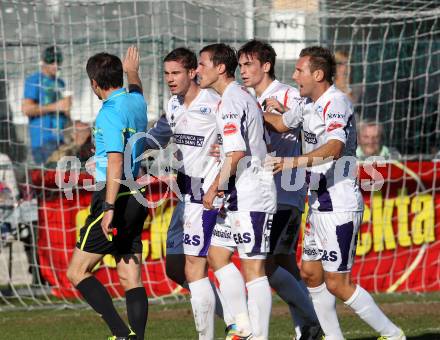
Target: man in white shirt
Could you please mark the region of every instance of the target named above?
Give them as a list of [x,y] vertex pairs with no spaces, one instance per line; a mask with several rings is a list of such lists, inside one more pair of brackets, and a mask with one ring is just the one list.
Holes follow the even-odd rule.
[[[218,173],[219,165],[216,160],[209,156],[209,148],[211,144],[218,142],[218,136],[215,112],[220,97],[215,91],[207,89],[200,89],[196,82],[196,76],[197,58],[193,52],[185,48],[177,48],[168,54],[164,59],[164,67],[165,79],[173,96],[169,100],[165,117],[161,119],[157,129],[161,126],[162,136],[156,139],[159,144],[165,144],[167,138],[173,137],[177,147],[179,164],[177,171],[177,182],[181,197],[170,226],[171,230],[168,234],[167,248],[170,252],[170,261],[179,262],[179,250],[183,244],[183,251],[185,255],[185,275],[191,295],[191,301],[196,327],[199,334],[199,339],[214,339],[214,321],[215,295],[210,281],[207,276],[207,262],[206,258],[211,238],[212,231],[216,223],[218,210],[222,202],[217,203],[216,208],[211,210],[204,209],[202,202],[203,196]],[[167,266],[167,271],[174,272],[176,279],[182,282],[181,275]],[[229,325],[234,321],[231,316],[229,322],[225,319]],[[183,223],[183,236],[180,230]],[[153,136],[158,134],[153,130]]]
[[[290,158],[273,158],[266,163],[277,172],[299,167],[306,167],[309,187],[309,226],[305,232],[301,274],[308,286],[314,306],[326,339],[337,340],[343,339],[336,312],[335,297],[340,298],[385,339],[401,340],[406,338],[402,331],[388,319],[375,303],[370,294],[358,285],[352,283],[350,274],[355,254],[357,237],[363,214],[363,201],[356,178],[356,129],[352,106],[348,97],[333,85],[335,66],[334,56],[329,50],[321,47],[309,47],[302,50],[292,78],[298,85],[301,97],[282,115],[265,112],[265,122],[278,132],[284,132],[291,128],[302,126],[304,137],[303,156]],[[281,112],[285,110],[279,102],[272,107]]]
[[[277,211],[273,218],[270,240],[270,250],[266,263],[266,272],[271,286],[289,306],[292,315],[295,319],[297,339],[321,339],[322,333],[305,284],[301,281],[296,260],[296,246],[301,223],[301,218],[304,210],[306,191],[306,185],[296,183],[296,171],[292,171],[291,177],[284,177],[282,182],[281,173],[275,174],[275,181],[277,192]],[[262,107],[269,106],[272,101],[280,101],[287,109],[299,96],[298,90],[275,79],[275,69],[276,53],[270,44],[256,40],[250,40],[238,50],[238,55],[241,77],[245,86],[253,88],[259,103]],[[273,131],[269,133],[271,149],[277,157],[292,157],[301,155],[300,127],[281,134]]]
[[264,170],[262,165],[267,153],[266,143],[264,139],[265,131],[262,113],[255,98],[245,88],[236,83],[234,75],[238,63],[235,51],[225,44],[213,44],[204,47],[200,52],[199,64],[197,70],[201,88],[211,88],[222,96],[216,111],[218,123],[222,136],[224,157],[222,167],[219,174],[204,196],[203,201],[205,207],[212,210],[215,197],[222,196],[222,190],[228,189],[228,212],[233,238],[237,246],[248,293],[248,309],[246,305],[245,288],[239,270],[229,261],[230,255],[229,250],[211,246],[209,253],[209,261],[219,282],[222,295],[235,319],[239,334],[242,338],[267,339],[272,299],[270,288],[265,272],[265,262],[266,254],[269,249],[269,239],[272,217],[276,210],[276,194],[272,174]]
[[[166,259],[165,263],[166,275],[173,281],[179,285],[189,290],[189,286],[185,276],[185,258],[183,246],[185,201],[178,200],[172,214],[171,220],[167,230],[166,253]],[[173,137],[173,133],[166,118],[166,115],[162,115],[152,128],[148,130],[146,141],[146,150],[155,150],[167,148]],[[219,317],[223,319],[226,325],[225,334],[230,337],[235,334],[235,327],[234,320],[223,300],[221,295],[215,284],[210,282],[215,294],[215,312]],[[228,234],[217,233],[216,236],[213,232],[212,238],[227,245],[234,245]],[[222,216],[219,216],[214,231],[229,227]]]

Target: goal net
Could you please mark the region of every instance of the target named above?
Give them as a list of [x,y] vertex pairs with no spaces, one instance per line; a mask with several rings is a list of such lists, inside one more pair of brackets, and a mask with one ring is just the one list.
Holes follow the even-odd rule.
[[[0,6],[0,216],[1,233],[0,252],[0,310],[76,303],[82,300],[66,278],[66,271],[78,234],[88,212],[91,194],[86,188],[90,183],[90,176],[81,171],[78,183],[72,186],[69,197],[58,186],[53,162],[37,163],[29,133],[29,120],[22,110],[26,78],[42,69],[41,55],[48,46],[54,46],[63,53],[63,64],[57,76],[65,82],[64,93],[73,94],[70,116],[63,128],[65,145],[72,145],[80,140],[88,144],[89,125],[93,123],[101,104],[91,91],[85,67],[88,57],[103,50],[121,56],[130,44],[136,44],[140,48],[142,80],[151,123],[164,112],[169,93],[163,78],[162,59],[173,48],[186,45],[197,52],[208,43],[223,42],[238,48],[250,38],[269,40],[277,52],[276,75],[279,80],[290,84],[295,62],[302,48],[318,44],[331,48],[337,56],[337,76],[334,83],[349,95],[353,102],[358,124],[359,141],[364,145],[357,151],[361,160],[374,152],[386,160],[373,165],[377,172],[371,171],[372,164],[360,162],[359,172],[366,206],[353,273],[355,280],[371,291],[401,291],[420,292],[440,290],[440,179],[438,175],[440,143],[439,94],[440,74],[440,7],[437,1],[419,0],[357,0],[239,0],[233,1],[193,0],[171,1],[146,0],[94,1],[42,0],[26,1],[4,0]],[[150,297],[163,302],[168,296],[177,300],[183,291],[165,276],[166,233],[175,202],[165,184],[157,182],[147,187],[151,200],[163,199],[165,203],[150,211],[143,231],[144,259],[142,278]],[[114,259],[109,255],[93,270],[114,297],[121,297],[123,293],[117,278]],[[368,190],[373,178],[380,190]],[[64,117],[58,112],[53,118],[57,122]]]

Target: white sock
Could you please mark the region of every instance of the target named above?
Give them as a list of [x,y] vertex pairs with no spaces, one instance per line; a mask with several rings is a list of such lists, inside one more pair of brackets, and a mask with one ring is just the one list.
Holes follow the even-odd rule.
[[353,295],[344,303],[353,309],[357,315],[369,325],[382,336],[392,337],[400,335],[401,331],[396,325],[391,322],[380,309],[374,301],[370,294],[360,286],[358,284],[355,291]]
[[208,277],[189,283],[189,287],[191,294],[191,302],[196,328],[199,334],[199,340],[212,340],[214,337],[214,320],[215,296],[209,279]]
[[228,326],[235,323],[234,319],[220,291],[215,285],[215,284],[211,282],[211,284],[213,288],[216,300],[215,303],[215,312],[219,317],[223,319],[226,325],[227,326]]
[[[299,326],[317,324],[318,320],[308,293],[305,292],[299,282],[290,272],[279,266],[273,273],[269,280],[270,285],[277,293],[289,306],[293,320],[297,324],[298,319]],[[291,312],[293,308],[294,313]]]
[[326,340],[342,340],[344,339],[339,323],[336,311],[336,300],[335,296],[330,293],[327,289],[325,283],[324,283],[317,287],[308,288],[311,296],[314,308],[322,329],[324,331]]
[[[224,300],[219,289],[218,289],[212,281],[210,281],[213,291],[215,295],[215,314],[219,317],[224,320],[224,321],[227,327],[228,326],[235,323],[235,321]],[[182,287],[188,289],[189,291],[189,286],[186,280],[182,285]]]
[[215,271],[215,275],[219,282],[219,289],[224,300],[233,318],[234,318],[238,334],[243,336],[248,335],[252,332],[251,322],[250,322],[246,299],[246,290],[244,281],[240,272],[234,264],[231,263]]
[[267,277],[268,276],[263,276],[246,283],[246,285],[248,292],[248,303],[249,315],[251,320],[253,339],[263,340],[268,340],[269,329],[269,325],[272,303],[272,298],[271,291]]

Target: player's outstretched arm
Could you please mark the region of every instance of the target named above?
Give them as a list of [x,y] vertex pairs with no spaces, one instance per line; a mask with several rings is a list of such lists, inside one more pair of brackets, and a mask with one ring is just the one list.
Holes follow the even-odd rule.
[[296,157],[274,157],[268,156],[265,161],[265,168],[272,170],[274,174],[287,169],[302,167],[309,167],[322,164],[339,159],[343,152],[345,145],[343,141],[332,139],[325,144],[309,153]]
[[[291,108],[285,107],[279,102],[275,99],[266,99],[265,103],[266,107],[266,112],[264,112],[264,119],[267,127],[277,132],[281,133],[286,132],[290,129],[300,127],[303,121],[304,103],[304,98],[295,98],[295,100],[291,101]],[[279,112],[283,112],[283,114],[279,114]]]
[[139,68],[140,58],[138,50],[136,46],[133,45],[128,48],[125,56],[123,62],[123,70],[127,75],[128,85],[129,91],[135,90],[137,88],[143,94],[142,83],[139,76]]
[[289,110],[289,108],[280,103],[277,99],[273,98],[266,98],[264,102],[265,105],[263,107],[265,106],[265,111],[270,113],[274,113],[276,112],[280,113],[284,113]]

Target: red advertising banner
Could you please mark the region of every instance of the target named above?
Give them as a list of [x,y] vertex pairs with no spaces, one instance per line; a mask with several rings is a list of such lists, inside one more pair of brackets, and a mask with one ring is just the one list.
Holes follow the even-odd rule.
[[[375,168],[384,180],[381,191],[364,191],[365,209],[362,228],[359,237],[356,261],[353,270],[353,275],[362,286],[371,291],[412,291],[423,292],[440,290],[440,162],[395,162]],[[360,173],[361,185],[365,186],[371,178],[371,166],[360,166]]]
[[[369,291],[415,291],[419,292],[440,290],[440,207],[440,164],[436,162],[395,162],[372,166],[367,164],[360,164],[359,177],[365,201],[364,222],[360,231],[353,275],[354,279]],[[31,175],[36,190],[39,194],[39,216],[38,251],[40,271],[45,280],[51,285],[53,294],[58,297],[74,297],[79,295],[66,278],[66,270],[75,245],[79,230],[87,216],[92,192],[73,187],[70,199],[55,185],[55,171],[34,170]],[[154,181],[148,186],[147,199],[151,201],[164,200],[163,204],[149,210],[149,215],[145,223],[142,236],[144,248],[143,255],[144,261],[143,280],[150,296],[161,296],[173,293],[177,286],[165,276],[166,235],[175,199],[164,182]],[[95,270],[95,276],[109,288],[113,296],[122,295],[122,289],[118,281],[114,259],[108,254]],[[79,180],[80,187],[84,180],[90,181],[90,177],[80,175]],[[381,190],[369,191],[372,184]]]

